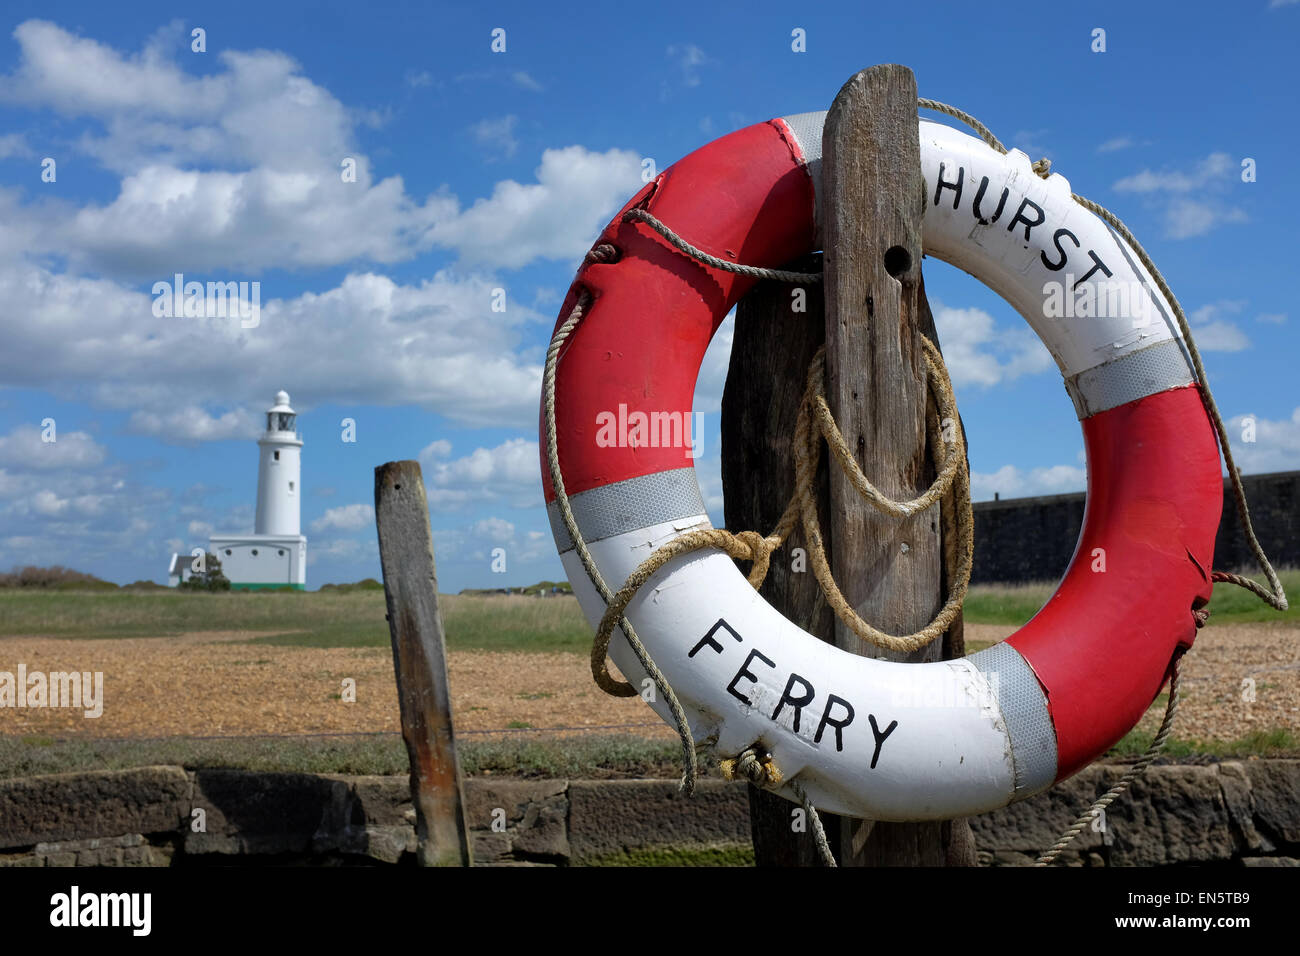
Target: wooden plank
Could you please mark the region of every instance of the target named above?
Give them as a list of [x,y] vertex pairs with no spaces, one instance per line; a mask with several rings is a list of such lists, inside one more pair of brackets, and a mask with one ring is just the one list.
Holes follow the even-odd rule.
[[[808,366],[824,339],[822,289],[816,282],[798,288],[785,283],[761,282],[741,300],[737,312],[730,362],[722,400],[721,431],[722,438],[721,467],[727,528],[772,531],[794,490],[792,439]],[[806,548],[802,530],[796,530],[784,550],[776,553],[760,593],[771,605],[804,629],[830,642],[834,636],[834,615],[822,596],[806,558],[797,561],[795,548]],[[794,828],[796,806],[784,798],[749,785],[752,832],[757,866],[821,866],[808,823],[801,832]],[[819,514],[825,539],[834,534],[828,522],[827,467],[824,457],[818,475]],[[821,270],[820,254],[788,265],[793,271],[812,272]],[[832,847],[837,845],[839,829],[838,817],[822,815]]]
[[[823,135],[823,207],[825,211],[825,310],[828,404],[859,465],[883,493],[894,498],[914,497],[934,480],[925,431],[926,377],[919,328],[923,311],[921,288],[921,227],[924,209],[924,182],[921,174],[915,78],[909,69],[896,65],[881,65],[857,73],[839,92],[828,114]],[[888,633],[910,633],[927,624],[942,605],[942,552],[937,508],[905,520],[882,515],[863,502],[841,469],[830,474],[831,564],[842,592],[863,618]],[[873,824],[856,821],[841,828],[841,861],[847,865],[945,865],[954,827],[946,823]],[[865,643],[837,620],[836,644],[857,654],[897,661],[920,662],[941,659],[942,641],[914,653],[893,653]]]
[[380,555],[404,739],[411,764],[411,793],[417,815],[418,859],[421,866],[470,866],[472,862],[461,779],[455,746],[450,695],[445,656],[445,638],[438,606],[436,574],[425,487],[418,461],[389,462],[375,469],[375,505]]

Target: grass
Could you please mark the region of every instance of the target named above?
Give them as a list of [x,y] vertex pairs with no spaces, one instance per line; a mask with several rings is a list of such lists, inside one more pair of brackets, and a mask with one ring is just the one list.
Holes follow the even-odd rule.
[[[1170,737],[1161,753],[1164,758],[1178,759],[1201,757],[1226,758],[1261,757],[1300,757],[1300,737],[1284,728],[1279,729],[1254,731],[1243,737],[1229,741],[1210,741],[1188,740]],[[1140,756],[1149,748],[1155,733],[1134,730],[1125,736],[1106,756],[1123,758]]]
[[[190,593],[167,589],[152,591],[72,591],[29,589],[0,589],[0,636],[35,635],[80,639],[173,636],[188,632],[244,630],[269,633],[249,640],[253,644],[313,647],[388,647],[390,643],[383,590],[356,587],[313,592],[258,592]],[[573,596],[550,597],[441,595],[440,604],[449,648],[460,650],[588,652],[592,633]],[[1014,585],[979,585],[971,588],[965,606],[965,618],[969,623],[1020,626],[1032,617],[1052,593],[1054,583]],[[1265,621],[1300,622],[1300,604],[1281,614],[1240,588],[1220,583],[1210,604],[1213,624]],[[1285,588],[1300,596],[1300,569],[1281,572]]]
[[[971,587],[964,605],[964,620],[969,623],[1020,626],[1027,622],[1046,602],[1056,587],[1055,583],[1004,585],[977,585]],[[1279,612],[1265,604],[1253,594],[1232,584],[1220,583],[1215,586],[1210,606],[1211,613],[1210,624],[1262,622],[1300,622],[1300,604],[1295,603],[1285,612]],[[1300,599],[1300,569],[1287,569],[1278,573],[1286,591]],[[1261,575],[1248,575],[1261,584],[1264,580]]]
[[[396,775],[410,772],[405,745],[397,733],[361,737],[229,738],[172,738],[148,740],[106,740],[0,736],[0,779],[75,771],[124,769],[156,765],[177,765],[190,769],[227,768],[261,771]],[[607,735],[559,739],[528,739],[520,735],[507,738],[463,737],[456,743],[463,773],[470,775],[501,775],[542,778],[592,778],[675,777],[680,775],[680,745],[674,740],[651,741],[629,736]]]
[[[156,592],[73,592],[12,589],[0,591],[0,636],[35,635],[80,639],[174,636],[186,632],[246,630],[281,633],[254,638],[249,643],[309,647],[389,647],[390,640],[383,592],[363,589],[314,592],[259,592],[185,593],[169,589]],[[590,630],[573,597],[472,596],[440,595],[440,605],[450,649],[508,650],[587,652],[591,639]]]

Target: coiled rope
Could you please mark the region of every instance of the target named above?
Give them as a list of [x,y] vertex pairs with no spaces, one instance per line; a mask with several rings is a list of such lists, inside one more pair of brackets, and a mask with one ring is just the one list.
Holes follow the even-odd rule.
[[[884,495],[864,476],[835,423],[824,398],[824,349],[818,352],[810,366],[794,438],[796,490],[772,534],[705,529],[681,535],[655,551],[635,569],[617,593],[611,591],[595,563],[573,515],[559,463],[555,417],[555,384],[559,353],[593,301],[590,291],[580,287],[573,307],[550,341],[544,373],[544,401],[548,467],[561,517],[585,571],[606,605],[592,648],[592,673],[599,687],[613,696],[636,696],[636,688],[609,675],[606,653],[615,627],[620,628],[640,664],[665,699],[682,742],[684,771],[680,786],[688,795],[693,793],[698,770],[697,746],[681,703],[625,616],[626,607],[648,578],[673,558],[707,547],[716,547],[735,559],[753,562],[748,580],[757,590],[766,576],[772,552],[784,542],[797,522],[803,525],[817,581],[837,616],[860,638],[893,650],[916,650],[945,632],[962,608],[973,559],[973,525],[964,439],[959,428],[944,428],[958,419],[950,380],[936,345],[922,337],[931,405],[927,404],[927,425],[938,475],[930,488],[914,499],[899,502]],[[905,518],[944,500],[950,507],[940,509],[945,525],[944,564],[953,585],[945,605],[928,625],[911,635],[888,635],[859,618],[835,584],[822,545],[813,486],[823,438],[863,499],[883,513]],[[1072,198],[1111,225],[1132,247],[1172,307],[1221,443],[1242,525],[1254,555],[1269,582],[1271,591],[1240,575],[1212,571],[1212,579],[1244,586],[1279,611],[1288,608],[1285,592],[1253,529],[1240,476],[1231,455],[1226,426],[1211,394],[1203,366],[1182,307],[1146,251],[1118,217],[1093,201],[1072,193]],[[1169,703],[1159,731],[1143,757],[1036,862],[1049,866],[1088,823],[1120,795],[1154,761],[1169,736],[1177,709],[1178,659],[1171,664]],[[624,214],[623,221],[644,223],[680,251],[716,269],[753,278],[796,283],[821,281],[821,275],[750,266],[719,259],[690,244],[644,209],[633,209]],[[752,747],[723,764],[726,773],[738,772],[759,787],[776,788],[780,774]],[[966,123],[1000,154],[1008,151],[989,129],[968,113],[937,101],[921,98],[918,107],[938,111]],[[817,812],[801,783],[787,782],[808,813],[819,854],[828,867],[836,865]],[[583,264],[617,261],[618,250],[604,242],[588,252]],[[1050,175],[1050,160],[1035,161],[1033,171],[1044,179]]]

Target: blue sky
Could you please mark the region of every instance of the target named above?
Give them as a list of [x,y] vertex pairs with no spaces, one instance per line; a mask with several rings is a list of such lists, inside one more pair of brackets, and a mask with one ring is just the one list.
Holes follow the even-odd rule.
[[[721,134],[772,117],[826,107],[853,71],[883,61],[910,65],[923,95],[961,106],[1123,217],[1155,257],[1191,317],[1224,415],[1256,417],[1256,442],[1238,445],[1244,472],[1300,468],[1300,403],[1293,370],[1300,313],[1291,301],[1299,145],[1295,129],[1300,2],[1243,3],[818,5],[710,4],[493,4],[7,3],[0,50],[0,566],[61,563],[117,581],[164,580],[169,553],[206,543],[208,533],[252,531],[259,415],[280,387],[290,391],[303,435],[303,530],[309,539],[308,586],[379,575],[373,518],[373,466],[392,459],[419,457],[429,489],[441,588],[517,585],[562,575],[545,521],[537,462],[536,411],[546,339],[578,259],[613,212],[640,187],[643,158],[662,167]],[[975,498],[1082,490],[1081,436],[1057,371],[1021,319],[973,279],[930,258],[925,279],[969,434]],[[153,316],[151,285],[178,272],[193,280],[261,282],[262,323]],[[717,416],[730,338],[726,327],[706,360],[697,396],[706,449],[697,466],[715,521],[721,521]],[[507,573],[491,573],[492,548],[506,549]],[[357,182],[340,182],[343,159],[356,160]],[[44,419],[55,419],[58,442],[39,440]],[[343,418],[356,420],[356,443],[341,441]],[[506,289],[506,312],[491,311],[494,288]],[[191,50],[193,28],[206,30],[206,52]],[[496,27],[506,30],[505,53],[489,49]],[[791,50],[793,29],[806,31],[806,53]],[[1257,181],[1241,181],[1244,158],[1256,161]],[[55,182],[41,181],[44,158],[56,160]],[[1106,52],[1092,52],[1094,28],[1105,29]]]

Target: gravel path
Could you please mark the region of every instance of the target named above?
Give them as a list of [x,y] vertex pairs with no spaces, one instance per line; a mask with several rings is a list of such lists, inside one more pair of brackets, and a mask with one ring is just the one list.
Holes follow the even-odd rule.
[[[84,640],[19,637],[0,639],[0,671],[15,672],[20,661],[31,671],[103,671],[105,684],[103,716],[91,720],[70,709],[0,709],[0,734],[81,735],[99,737],[399,731],[391,654],[386,648],[326,649],[248,645],[251,632],[205,632],[168,638]],[[638,698],[608,698],[593,685],[585,655],[557,653],[452,652],[449,663],[456,726],[461,731],[495,730],[512,726],[589,728],[633,724],[627,732],[653,736],[672,735]],[[1300,628],[1268,624],[1210,626],[1201,633],[1184,666],[1184,696],[1176,737],[1229,741],[1257,729],[1286,728],[1300,733]],[[1012,629],[968,624],[968,641],[996,641]],[[1164,707],[1158,703],[1144,719],[1144,726],[1154,731]],[[356,702],[343,701],[344,679],[355,680]],[[1254,680],[1254,702],[1245,699],[1246,679]]]

